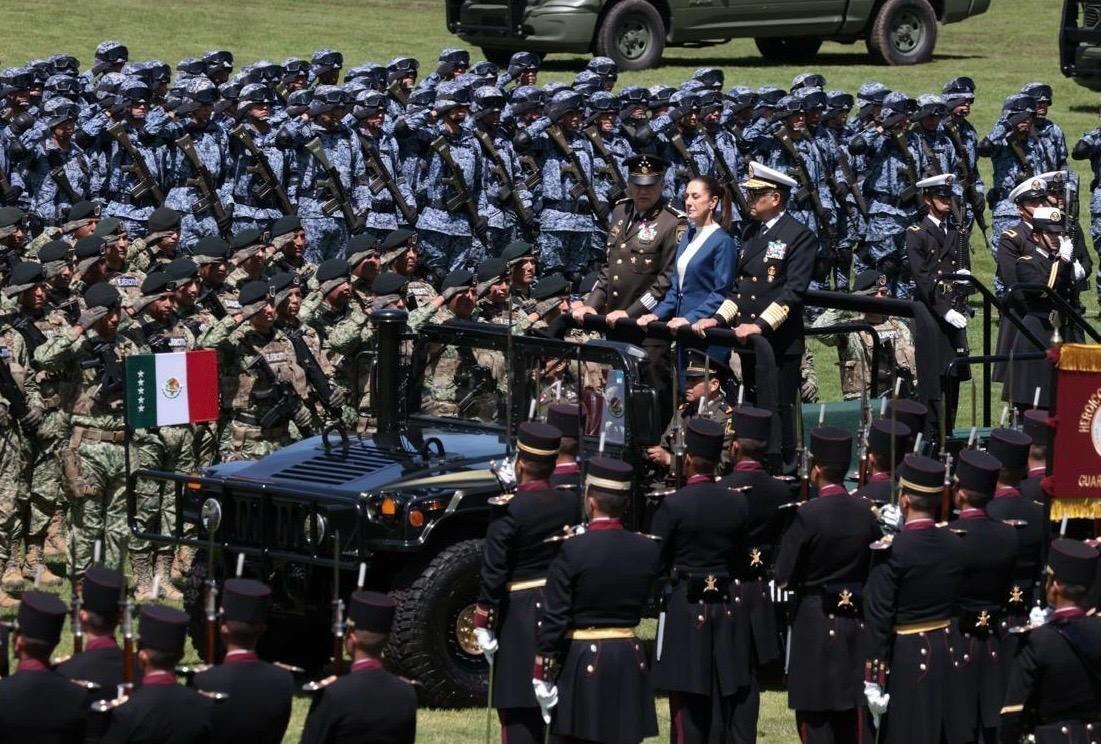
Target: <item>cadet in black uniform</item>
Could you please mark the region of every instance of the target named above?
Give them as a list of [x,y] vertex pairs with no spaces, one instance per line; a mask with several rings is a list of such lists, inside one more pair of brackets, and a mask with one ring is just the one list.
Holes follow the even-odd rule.
[[800,506],[792,524],[784,536],[776,566],[776,584],[797,594],[788,642],[788,705],[795,710],[799,735],[803,744],[814,742],[859,742],[867,729],[862,703],[864,659],[862,589],[869,570],[870,545],[882,535],[868,501],[849,494],[843,485],[851,459],[852,435],[836,427],[818,427],[810,433],[810,483],[818,489],[818,497]]
[[1018,487],[1024,497],[1036,502],[1045,504],[1045,513],[1050,514],[1048,501],[1042,492],[1041,481],[1047,475],[1048,453],[1051,430],[1048,423],[1049,415],[1047,410],[1038,408],[1026,410],[1021,420],[1023,430],[1032,440],[1028,457],[1028,467],[1025,478],[1019,483]]
[[[795,180],[784,174],[755,162],[749,164],[749,179],[741,184],[748,194],[752,223],[743,235],[736,276],[730,292],[713,317],[695,322],[692,327],[699,333],[718,325],[732,328],[740,341],[757,334],[763,334],[771,345],[778,368],[778,411],[780,416],[782,456],[789,469],[794,469],[795,438],[794,405],[801,383],[801,363],[804,351],[803,299],[809,286],[819,241],[812,232],[785,211],[791,191],[797,184]],[[754,367],[748,363],[742,367],[746,387],[752,389],[755,382]]]
[[60,638],[66,615],[66,606],[56,595],[37,591],[23,593],[17,616],[17,630],[12,633],[14,651],[19,662],[13,675],[0,680],[0,741],[13,743],[32,742],[36,744],[77,744],[83,741],[87,707],[86,691],[50,668],[49,659]]
[[864,607],[870,645],[865,692],[872,714],[876,717],[887,711],[881,720],[878,743],[912,742],[919,744],[961,740],[961,732],[953,729],[952,701],[954,661],[952,656],[950,622],[964,579],[965,549],[961,538],[947,529],[935,527],[934,516],[943,494],[944,464],[925,456],[911,454],[904,457],[900,475],[900,506],[905,522],[901,532],[877,555],[865,589]]
[[[884,418],[888,420],[892,419],[907,426],[913,439],[909,442],[911,450],[918,434],[922,434],[926,443],[930,443],[931,426],[932,422],[929,415],[929,410],[926,405],[916,400],[905,398],[892,398],[888,401]],[[928,449],[924,444],[922,450]]]
[[349,631],[345,638],[345,649],[354,659],[349,673],[324,687],[312,704],[303,732],[300,744],[412,744],[416,737],[417,698],[411,683],[385,670],[381,656],[386,644],[396,607],[393,600],[387,595],[368,591],[356,591],[351,594],[348,613]]
[[716,482],[714,475],[723,455],[724,427],[708,419],[693,417],[685,427],[687,485],[663,499],[652,520],[652,530],[661,540],[662,565],[670,580],[670,590],[664,595],[652,673],[654,688],[669,692],[672,743],[679,744],[735,739],[742,742],[753,738],[756,730],[733,733],[734,707],[750,686],[754,658],[747,648],[736,647],[737,640],[748,641],[748,636],[736,634],[734,591],[734,572],[731,563],[745,556],[749,512],[744,495]]
[[[556,735],[605,744],[634,744],[658,733],[654,700],[644,649],[634,631],[648,602],[660,568],[660,547],[653,538],[624,530],[622,516],[629,502],[633,472],[629,464],[598,457],[588,462],[585,484],[585,500],[589,521],[587,531],[564,541],[547,577],[545,614],[538,633],[533,685],[546,719],[556,706],[551,732]],[[555,666],[561,670],[555,682],[552,673]]]
[[1005,690],[1007,668],[1011,657],[1001,643],[1001,625],[1017,555],[1016,528],[987,516],[986,508],[993,497],[1001,464],[993,455],[974,449],[965,449],[960,452],[954,483],[955,503],[959,510],[959,518],[953,525],[964,538],[964,581],[958,600],[958,618],[954,625],[951,644],[955,661],[953,711],[958,717],[958,729],[967,735],[961,741],[994,744]]
[[548,408],[545,422],[562,432],[558,454],[553,471],[547,482],[552,486],[558,488],[570,488],[580,491],[581,466],[578,460],[579,450],[579,435],[581,423],[580,406],[570,403],[553,403]]
[[211,741],[211,716],[214,703],[194,690],[177,684],[175,669],[183,655],[189,619],[185,612],[161,605],[146,605],[141,608],[139,619],[139,662],[143,672],[141,687],[111,712],[111,721],[103,740],[103,744],[132,744],[138,742],[170,742],[174,744],[205,744]]
[[791,502],[793,495],[788,484],[770,475],[764,468],[773,417],[770,411],[746,405],[735,407],[733,415],[734,438],[729,449],[733,472],[719,481],[722,486],[733,489],[749,487],[745,492],[749,523],[744,552],[732,557],[731,564],[734,580],[736,631],[739,637],[736,647],[751,655],[749,687],[739,693],[735,709],[735,730],[739,732],[755,732],[759,713],[760,696],[757,669],[776,661],[780,656],[779,635],[769,579],[787,509],[780,508]]
[[[125,587],[123,574],[115,570],[96,565],[88,568],[82,582],[82,600],[80,618],[85,640],[83,651],[58,665],[57,671],[69,679],[93,682],[98,688],[91,691],[91,700],[114,698],[118,693],[118,686],[123,683],[123,652],[115,637],[122,608],[120,604]],[[134,669],[130,677],[136,682],[140,676],[135,659]]]
[[1002,714],[1000,740],[1006,744],[1016,744],[1030,731],[1036,744],[1061,744],[1096,741],[1101,730],[1101,684],[1097,681],[1101,662],[1101,617],[1087,614],[1085,602],[1088,587],[1094,582],[1099,559],[1097,550],[1083,542],[1058,538],[1050,546],[1045,590],[1048,602],[1054,611],[1049,621],[1027,633],[1012,666]]
[[1046,532],[1044,506],[1023,496],[1017,487],[1027,472],[1027,459],[1032,440],[1028,435],[1015,429],[992,429],[987,445],[987,451],[999,460],[1001,467],[994,498],[987,506],[988,515],[995,520],[1018,520],[1017,534],[1018,540],[1017,558],[1007,607],[1011,626],[1024,624],[1032,607],[1039,603],[1040,598],[1038,590],[1043,563],[1044,537]]
[[[858,489],[854,495],[866,499],[879,507],[891,502],[891,483],[892,473],[896,473],[903,458],[911,450],[911,429],[899,420],[893,421],[888,418],[880,418],[872,421],[868,428],[867,437],[868,476],[865,485]],[[892,465],[892,454],[895,461]]]
[[502,741],[511,744],[538,744],[543,741],[544,725],[530,682],[532,665],[536,654],[536,631],[541,620],[547,571],[562,543],[546,539],[563,533],[563,529],[580,523],[582,518],[580,501],[576,493],[553,488],[548,481],[557,458],[561,432],[549,424],[528,421],[519,425],[515,471],[517,484],[516,494],[490,524],[485,540],[478,601],[474,616],[475,635],[493,670],[491,701],[498,711],[502,729]]
[[290,717],[293,679],[289,671],[260,660],[255,649],[266,628],[271,604],[271,590],[261,582],[249,579],[232,578],[225,581],[222,594],[220,634],[226,650],[222,664],[195,675],[193,686],[200,691],[228,694],[228,698],[214,707],[212,742],[255,742],[259,744],[277,744],[282,741]]

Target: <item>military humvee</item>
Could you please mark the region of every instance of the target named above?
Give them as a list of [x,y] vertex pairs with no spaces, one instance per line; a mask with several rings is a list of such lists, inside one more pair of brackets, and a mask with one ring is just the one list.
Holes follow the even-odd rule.
[[1060,64],[1063,74],[1083,86],[1096,91],[1101,89],[1101,3],[1084,0],[1064,0],[1059,36]]

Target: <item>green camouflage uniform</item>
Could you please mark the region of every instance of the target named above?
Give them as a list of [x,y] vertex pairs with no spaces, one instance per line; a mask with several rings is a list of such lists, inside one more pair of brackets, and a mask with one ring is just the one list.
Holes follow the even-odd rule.
[[[10,402],[0,391],[0,566],[17,557],[18,549],[20,505],[24,502],[29,484],[29,465],[33,450],[30,434],[21,423],[15,421],[8,411]],[[28,407],[42,407],[23,336],[5,323],[0,322],[0,363],[7,366],[17,386],[22,392]]]
[[[496,419],[498,382],[503,376],[497,367],[503,366],[493,358],[501,356],[487,350],[433,343],[428,345],[421,400],[421,413],[432,416],[451,417],[476,417],[486,421]],[[409,313],[408,324],[413,334],[428,323],[442,324],[457,317],[444,305],[438,309],[426,304]],[[473,387],[482,379],[487,379],[489,389],[474,391]],[[479,316],[476,310],[468,320],[477,321]]]
[[734,409],[727,401],[724,393],[721,390],[705,402],[701,412],[698,401],[692,404],[682,403],[679,410],[680,415],[672,417],[661,439],[661,446],[672,454],[674,438],[678,424],[682,427],[686,426],[689,418],[696,416],[701,416],[718,424],[723,427],[724,435],[722,457],[721,463],[718,469],[718,474],[724,474],[730,470],[729,451],[734,438],[733,417]]
[[[817,337],[824,343],[837,346],[842,391],[844,400],[860,399],[865,390],[870,390],[873,341],[870,333],[854,331],[846,334],[832,334]],[[913,338],[909,327],[898,318],[887,318],[881,323],[873,325],[881,342],[881,354],[879,362],[879,380],[878,390],[882,392],[893,388],[895,377],[901,375],[912,383],[916,375],[916,362]],[[834,309],[828,309],[817,318],[812,326],[820,328],[865,319],[862,314]]]

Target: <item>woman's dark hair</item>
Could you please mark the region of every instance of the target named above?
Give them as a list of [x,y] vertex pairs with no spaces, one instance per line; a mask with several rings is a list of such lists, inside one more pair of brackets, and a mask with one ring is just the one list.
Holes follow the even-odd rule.
[[721,183],[715,178],[709,175],[702,175],[691,180],[701,183],[710,196],[719,198],[719,205],[720,209],[717,221],[724,230],[729,229],[732,217],[732,197],[728,186]]

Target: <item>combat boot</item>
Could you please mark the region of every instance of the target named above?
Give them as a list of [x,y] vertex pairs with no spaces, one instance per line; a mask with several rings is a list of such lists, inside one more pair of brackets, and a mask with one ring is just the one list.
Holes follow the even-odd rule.
[[45,563],[43,546],[44,538],[40,537],[32,540],[27,540],[26,549],[22,570],[24,580],[28,582],[37,582],[38,587],[42,589],[56,588],[63,583],[62,578],[54,574]]
[[25,583],[22,572],[20,568],[18,557],[12,557],[5,563],[3,575],[0,578],[0,591],[5,593],[12,592],[20,592],[25,588]]
[[156,599],[153,595],[153,554],[146,552],[141,553],[131,553],[130,557],[134,575],[134,583],[135,601],[140,602],[152,601]]
[[179,546],[176,550],[171,570],[171,584],[182,591],[185,587],[190,573],[191,565],[193,558],[193,550],[188,546]]
[[172,565],[173,561],[171,553],[161,553],[156,556],[156,565],[155,574],[160,577],[159,588],[161,596],[165,601],[181,602],[183,599],[183,595],[173,584],[169,579],[172,572]]
[[47,527],[46,542],[44,548],[46,558],[57,557],[61,557],[68,560],[68,550],[65,537],[65,530],[62,512],[59,510],[54,513]]

